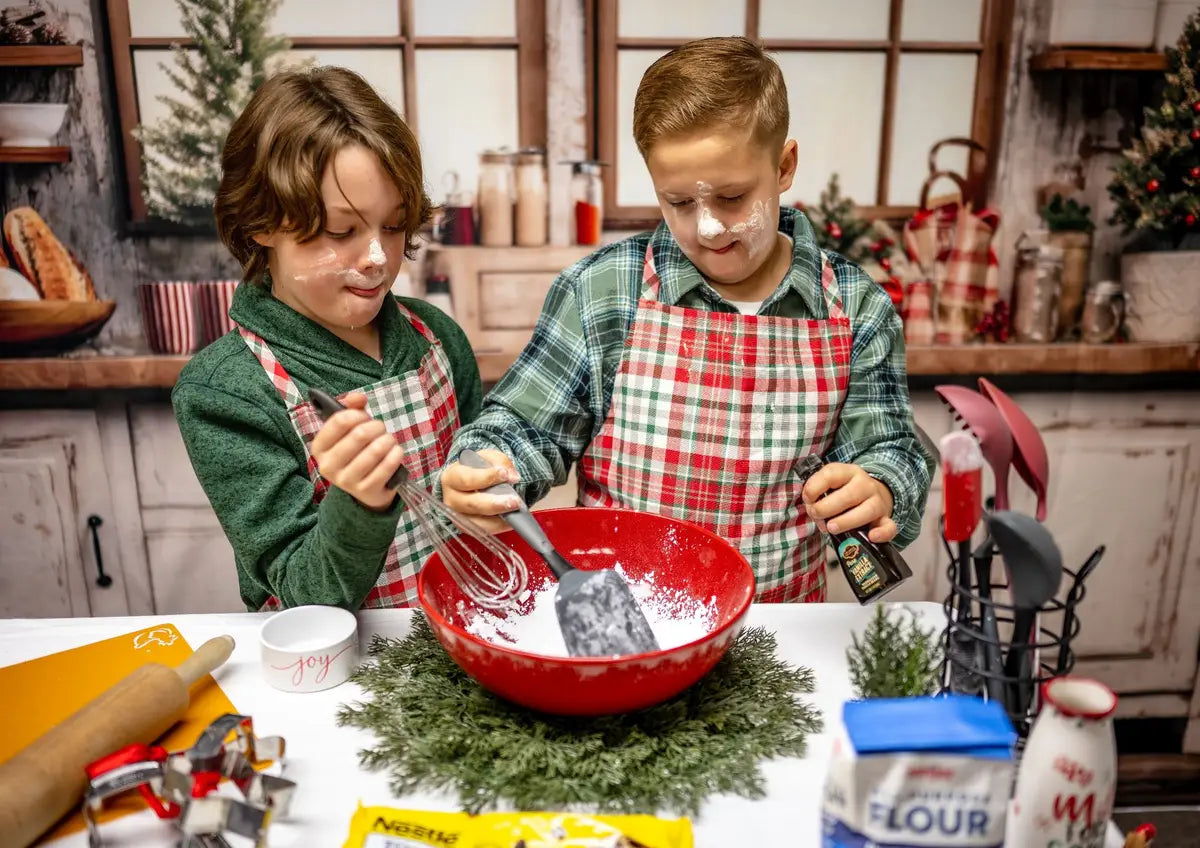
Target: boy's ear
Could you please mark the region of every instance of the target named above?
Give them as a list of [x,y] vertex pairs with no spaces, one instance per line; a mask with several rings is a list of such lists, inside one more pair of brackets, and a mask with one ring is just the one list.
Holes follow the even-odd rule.
[[798,145],[794,139],[788,139],[785,144],[780,156],[778,167],[778,177],[779,193],[782,194],[790,189],[793,183],[798,161]]
[[251,236],[251,238],[254,242],[263,247],[274,248],[276,245],[276,239],[274,234],[264,233],[257,233]]

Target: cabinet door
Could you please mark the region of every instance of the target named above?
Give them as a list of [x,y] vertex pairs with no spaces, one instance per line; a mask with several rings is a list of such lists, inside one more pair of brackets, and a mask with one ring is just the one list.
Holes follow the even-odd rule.
[[246,611],[239,595],[233,551],[192,468],[171,407],[164,403],[132,405],[130,414],[146,548],[156,613],[168,614]]
[[82,584],[83,568],[78,539],[74,530],[77,523],[72,501],[70,445],[59,440],[43,440],[39,443],[0,448],[0,541],[0,617],[66,617],[89,614],[87,593]]
[[[125,574],[119,546],[117,521],[96,416],[89,410],[44,410],[0,413],[0,569],[0,615],[24,617],[128,615]],[[100,573],[88,519],[93,515],[101,520],[96,529],[103,568],[111,581],[103,586],[97,581]]]
[[[1061,550],[1065,566],[1076,570],[1099,543],[1107,546],[1104,558],[1089,580],[1085,599],[1078,609],[1081,631],[1075,645],[1078,673],[1102,679],[1120,693],[1191,693],[1200,638],[1200,607],[1194,602],[1200,591],[1200,540],[1195,531],[1197,490],[1200,485],[1200,411],[1190,397],[1133,394],[1016,397],[1042,431],[1049,457],[1050,477],[1046,523]],[[1033,514],[1036,499],[1015,474],[1010,482],[1014,509]]]

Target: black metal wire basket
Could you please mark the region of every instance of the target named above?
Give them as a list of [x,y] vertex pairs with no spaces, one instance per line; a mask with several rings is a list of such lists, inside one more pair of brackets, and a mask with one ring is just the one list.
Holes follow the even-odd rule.
[[[1067,674],[1075,667],[1075,656],[1071,645],[1082,629],[1076,610],[1086,594],[1086,579],[1077,578],[1081,570],[1064,569],[1059,594],[1037,610],[1028,644],[1012,637],[1017,609],[1010,601],[1008,583],[991,581],[983,592],[976,579],[959,579],[957,559],[952,556],[947,572],[952,589],[942,604],[948,624],[943,632],[942,692],[977,695],[1002,702],[1023,744],[1040,707],[1041,685],[1049,679]],[[1003,565],[991,569],[993,574],[1005,574]],[[995,627],[990,626],[988,619],[994,619]]]

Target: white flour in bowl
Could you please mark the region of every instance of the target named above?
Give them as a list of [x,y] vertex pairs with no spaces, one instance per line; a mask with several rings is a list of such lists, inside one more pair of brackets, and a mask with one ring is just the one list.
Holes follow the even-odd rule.
[[[468,632],[489,642],[530,653],[561,657],[569,656],[558,622],[554,603],[558,582],[550,579],[538,588],[528,590],[518,602],[520,609],[505,616],[481,609],[468,610],[460,600],[457,611],[466,621],[464,627]],[[715,598],[701,601],[677,589],[662,589],[657,586],[653,572],[637,580],[630,578],[617,564],[616,570],[626,577],[632,592],[642,609],[661,649],[670,649],[699,639],[713,629],[716,617]]]

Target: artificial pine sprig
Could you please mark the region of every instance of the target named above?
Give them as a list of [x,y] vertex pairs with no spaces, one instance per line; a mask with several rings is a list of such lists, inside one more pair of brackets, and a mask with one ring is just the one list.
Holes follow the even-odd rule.
[[856,696],[861,699],[904,697],[930,695],[938,691],[941,672],[941,647],[933,629],[923,630],[914,614],[900,609],[891,609],[881,604],[875,606],[875,614],[860,638],[858,633],[852,634],[852,645],[847,651],[852,687]]
[[591,719],[539,715],[489,694],[455,665],[436,640],[425,617],[417,616],[410,636],[397,640],[376,637],[369,651],[378,661],[359,670],[354,678],[369,695],[365,703],[342,706],[337,723],[370,730],[376,737],[376,746],[359,754],[364,768],[390,771],[392,791],[399,797],[420,789],[449,791],[472,814],[508,801],[517,809],[561,809],[582,803],[601,812],[652,813],[668,810],[694,816],[705,798],[715,793],[733,793],[756,799],[765,795],[761,761],[782,756],[804,756],[806,736],[821,731],[820,712],[796,696],[814,691],[811,670],[791,667],[775,657],[776,637],[762,628],[744,628],[717,666],[694,686],[663,704],[635,713]]

